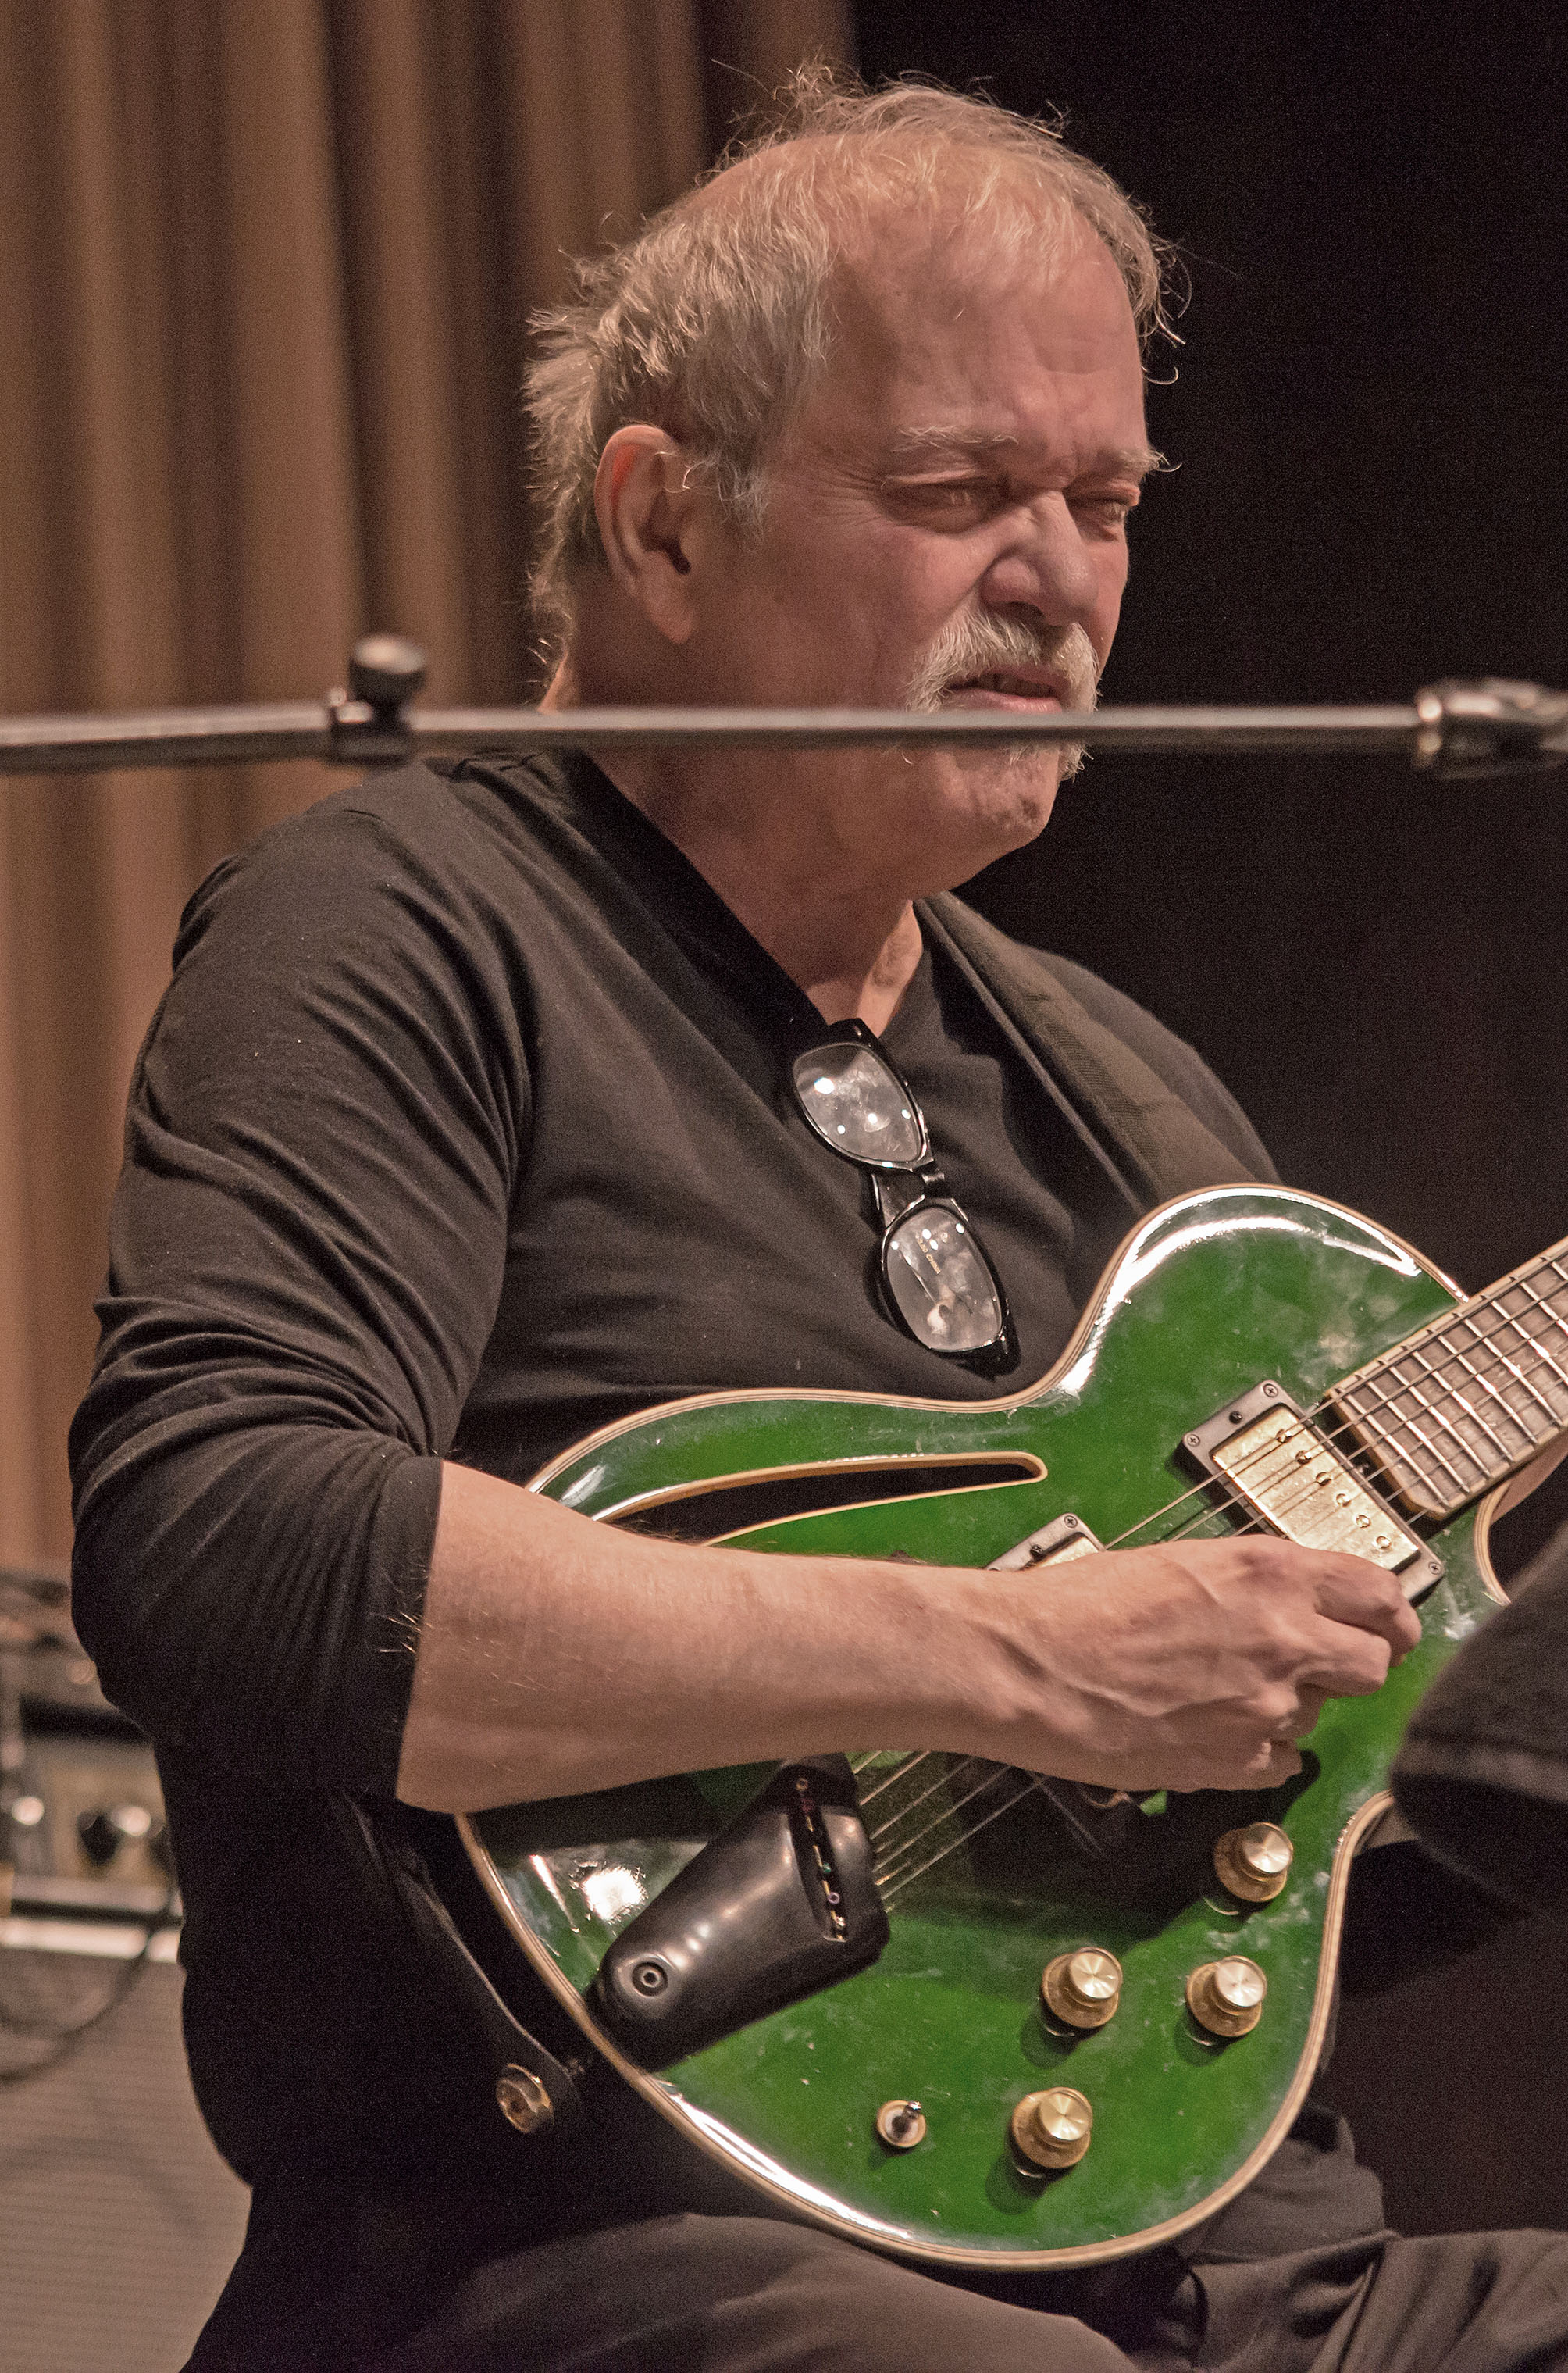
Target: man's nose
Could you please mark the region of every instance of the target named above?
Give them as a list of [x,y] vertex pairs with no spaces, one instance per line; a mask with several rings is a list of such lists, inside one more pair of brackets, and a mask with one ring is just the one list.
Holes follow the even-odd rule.
[[995,608],[1025,606],[1034,610],[1050,625],[1086,624],[1095,610],[1100,590],[1099,578],[1065,495],[1050,492],[1016,512],[1006,543],[989,566],[978,589],[984,602]]

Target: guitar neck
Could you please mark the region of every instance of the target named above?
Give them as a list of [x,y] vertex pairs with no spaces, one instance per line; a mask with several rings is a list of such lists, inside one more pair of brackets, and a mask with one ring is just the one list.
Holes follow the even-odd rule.
[[1330,1397],[1393,1495],[1414,1516],[1441,1520],[1457,1513],[1521,1467],[1568,1426],[1568,1243],[1567,1239],[1340,1382]]

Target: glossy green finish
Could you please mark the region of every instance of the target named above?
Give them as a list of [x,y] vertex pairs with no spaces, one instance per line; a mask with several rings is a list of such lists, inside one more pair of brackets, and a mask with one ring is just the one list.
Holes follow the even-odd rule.
[[[1423,1639],[1375,1700],[1334,1701],[1323,1713],[1304,1778],[1272,1795],[1181,1797],[1162,1811],[1120,1814],[1135,1851],[1097,1863],[1074,1849],[1055,1810],[1038,1796],[892,1900],[892,1939],[876,1967],[665,2072],[665,2106],[733,2145],[760,2180],[847,2230],[910,2253],[1006,2259],[1109,2254],[1198,2209],[1263,2148],[1305,2062],[1326,1970],[1325,1932],[1338,1841],[1384,1778],[1411,1705],[1489,1606],[1468,1514],[1434,1538],[1447,1572],[1423,1602]],[[1053,1378],[1008,1401],[936,1406],[805,1395],[752,1395],[676,1405],[580,1447],[538,1486],[595,1517],[685,1480],[828,1460],[1024,1455],[1045,1464],[1044,1479],[842,1508],[749,1532],[749,1546],[881,1556],[894,1550],[980,1568],[1055,1514],[1074,1510],[1104,1541],[1158,1538],[1192,1520],[1191,1477],[1175,1455],[1181,1434],[1266,1376],[1309,1407],[1328,1385],[1452,1304],[1452,1294],[1395,1240],[1338,1208],[1282,1191],[1237,1187],[1185,1198],[1145,1222],[1121,1250],[1073,1350]],[[585,1988],[611,1936],[764,1775],[760,1767],[485,1815],[476,1824],[496,1885],[560,1980]],[[1094,2145],[1080,2166],[1041,2185],[1014,2173],[1005,2144],[1008,2114],[1022,2094],[1054,2082],[1072,2083],[1094,2102]],[[1121,2011],[1105,2029],[1073,2042],[1048,2034],[1039,2015],[1039,1976],[1053,1954],[1088,1941],[1111,1948],[1127,1971]],[[1296,1846],[1291,1883],[1276,1903],[1240,1913],[1204,1873],[1214,1836],[1262,1812],[1283,1822]],[[1266,1970],[1270,1996],[1256,2032],[1225,2046],[1200,2040],[1184,2009],[1183,1981],[1197,1963],[1243,1950]],[[906,2155],[886,2151],[872,2133],[880,2102],[916,2096],[930,2121],[925,2142]],[[1210,1509],[1198,1529],[1222,1533],[1233,1520]]]

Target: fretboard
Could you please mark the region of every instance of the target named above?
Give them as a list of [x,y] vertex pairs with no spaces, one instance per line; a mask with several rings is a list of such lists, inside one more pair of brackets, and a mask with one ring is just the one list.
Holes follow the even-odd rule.
[[1412,1514],[1437,1519],[1454,1514],[1517,1468],[1568,1425],[1568,1244],[1566,1240],[1343,1380],[1330,1395],[1392,1492]]

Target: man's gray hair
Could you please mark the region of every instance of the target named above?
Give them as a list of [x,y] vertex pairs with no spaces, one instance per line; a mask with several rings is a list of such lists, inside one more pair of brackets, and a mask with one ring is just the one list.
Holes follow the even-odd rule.
[[577,300],[537,318],[538,355],[528,374],[540,538],[531,580],[537,613],[556,646],[570,637],[578,579],[604,559],[592,499],[602,449],[618,427],[644,420],[663,428],[710,482],[721,511],[746,530],[758,527],[765,507],[767,450],[832,354],[831,278],[840,263],[865,245],[866,224],[917,212],[957,228],[983,217],[986,241],[1005,252],[1061,251],[1083,225],[1101,240],[1121,274],[1141,335],[1161,326],[1162,251],[1139,210],[1107,173],[1069,148],[1056,130],[981,99],[907,81],[874,92],[821,69],[807,69],[789,88],[785,111],[765,133],[730,152],[715,170],[611,252],[577,266]]

